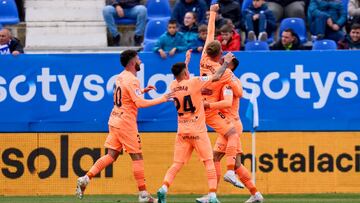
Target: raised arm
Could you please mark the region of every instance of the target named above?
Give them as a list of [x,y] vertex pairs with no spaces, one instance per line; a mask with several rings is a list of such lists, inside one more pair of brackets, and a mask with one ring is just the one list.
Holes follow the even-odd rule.
[[190,64],[191,57],[192,49],[189,49],[186,53],[186,58],[184,63],[185,63],[188,68],[189,62]]
[[222,77],[226,70],[228,65],[232,60],[234,57],[233,53],[229,52],[225,55],[224,60],[224,62],[221,67],[221,68],[217,70],[217,71],[214,75],[212,79],[213,82],[220,80],[221,76]]
[[214,41],[215,37],[215,20],[217,13],[218,9],[219,11],[219,6],[218,4],[214,4],[210,6],[210,15],[208,23],[207,33],[207,37],[205,42],[204,47],[202,54],[204,54],[206,46],[211,42]]

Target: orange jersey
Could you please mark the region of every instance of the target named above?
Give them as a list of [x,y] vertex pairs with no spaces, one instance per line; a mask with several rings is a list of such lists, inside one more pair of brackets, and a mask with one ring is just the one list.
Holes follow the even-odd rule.
[[178,114],[178,134],[191,133],[206,132],[207,130],[205,122],[205,115],[203,103],[203,98],[201,94],[201,89],[205,86],[207,86],[212,83],[212,77],[195,77],[188,80],[177,81],[173,81],[170,87],[172,92],[175,94],[174,99]]
[[220,97],[220,101],[212,103],[210,103],[210,108],[213,109],[219,109],[226,116],[233,119],[238,120],[239,118],[239,100],[242,96],[242,86],[240,81],[237,77],[233,77],[231,83],[228,85],[223,86],[222,90],[221,91],[222,93]]
[[116,80],[116,84],[114,92],[114,106],[111,113],[108,124],[113,127],[121,129],[131,133],[137,132],[137,118],[138,108],[146,107],[162,103],[168,100],[164,97],[151,100],[147,100],[143,99],[142,94],[140,87],[140,82],[135,75],[125,69],[124,71],[119,74]]
[[229,116],[234,119],[240,119],[239,113],[240,103],[240,99],[242,96],[243,91],[241,82],[239,78],[236,77],[235,76],[230,84],[230,86],[233,92],[233,99],[231,108],[229,111]]
[[119,74],[116,80],[116,86],[114,90],[114,106],[110,115],[108,124],[111,126],[122,129],[125,128],[132,131],[137,131],[137,124],[136,120],[138,111],[138,109],[135,103],[141,96],[140,83],[138,79],[130,72],[125,70]]
[[[228,69],[227,68],[224,74],[220,79],[219,81],[213,83],[206,88],[212,90],[212,95],[204,95],[204,98],[209,102],[214,102],[219,101],[219,99],[221,95],[221,90],[224,85],[230,83],[233,76],[233,73]],[[217,62],[212,61],[210,57],[205,53],[204,53],[201,59],[200,64],[200,75],[204,76],[206,75],[207,76],[214,75],[218,69],[219,70],[221,68],[221,64]]]

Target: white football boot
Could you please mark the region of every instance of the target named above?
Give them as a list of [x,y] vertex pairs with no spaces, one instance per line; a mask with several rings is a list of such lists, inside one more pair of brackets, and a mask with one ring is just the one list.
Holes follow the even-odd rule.
[[86,175],[81,177],[80,176],[77,180],[76,195],[79,199],[82,199],[84,195],[84,191],[85,191],[87,185],[89,184],[90,180],[88,176]]
[[247,203],[260,203],[264,202],[264,199],[260,192],[256,192],[255,195],[251,195],[251,197],[246,201],[244,202]]

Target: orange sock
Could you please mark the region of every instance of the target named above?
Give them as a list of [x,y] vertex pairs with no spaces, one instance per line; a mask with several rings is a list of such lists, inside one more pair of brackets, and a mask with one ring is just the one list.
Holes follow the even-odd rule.
[[179,162],[174,162],[170,168],[168,170],[165,176],[163,184],[165,184],[169,188],[172,183],[177,174],[180,170],[184,164]]
[[145,179],[144,168],[144,161],[142,160],[133,160],[132,162],[133,170],[133,174],[137,183],[139,191],[147,190],[146,189]]
[[218,182],[217,179],[217,175],[214,164],[213,160],[207,160],[203,162],[207,171],[208,182],[209,192],[216,192],[217,190],[217,186]]
[[215,161],[217,162],[214,162],[216,172],[217,180],[218,185],[221,177],[221,163],[219,161]]
[[257,191],[257,190],[251,179],[251,177],[249,171],[241,164],[239,168],[236,171],[240,180],[250,192],[254,196]]
[[239,135],[236,133],[228,136],[228,141],[226,149],[226,157],[227,169],[229,170],[233,170],[235,169],[235,165],[237,150],[237,146],[239,138]]
[[92,178],[98,174],[101,171],[109,165],[114,162],[113,156],[112,158],[109,154],[107,154],[98,159],[95,163],[87,173],[86,175],[91,179]]

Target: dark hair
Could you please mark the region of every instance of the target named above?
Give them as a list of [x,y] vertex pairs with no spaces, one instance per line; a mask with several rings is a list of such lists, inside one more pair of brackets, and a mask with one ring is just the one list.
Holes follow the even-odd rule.
[[173,24],[177,24],[177,21],[173,19],[172,19],[168,21],[168,25]]
[[198,31],[199,33],[203,32],[207,32],[207,25],[203,24],[198,27]]
[[232,62],[234,69],[233,67],[232,71],[235,71],[239,64],[239,62],[237,58],[233,58],[231,62]]
[[186,67],[186,64],[183,62],[179,62],[175,63],[172,67],[171,70],[174,76],[177,77],[181,74]]
[[136,51],[134,50],[126,50],[122,52],[120,56],[120,60],[122,65],[124,66],[122,67],[126,67],[130,60],[137,56],[138,55]]
[[360,24],[356,23],[355,23],[351,26],[351,30],[356,29],[360,29]]
[[185,13],[184,18],[186,14],[187,13],[191,13],[193,16],[196,22],[195,23],[197,22],[197,14],[196,13],[192,11],[189,11]]
[[211,42],[207,45],[205,50],[206,50],[207,55],[208,55],[212,58],[213,58],[219,55],[221,50],[221,45],[219,41],[215,40]]
[[220,28],[220,32],[223,33],[232,33],[232,27],[230,25],[226,24],[224,25]]
[[289,28],[286,29],[282,32],[287,32],[291,33],[291,35],[296,37],[297,35],[293,29]]

